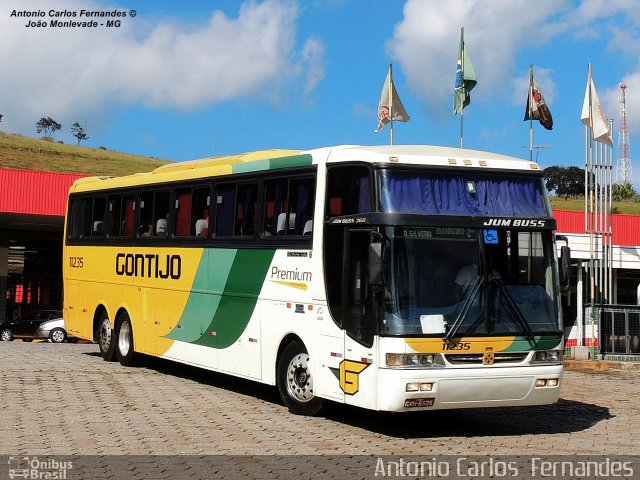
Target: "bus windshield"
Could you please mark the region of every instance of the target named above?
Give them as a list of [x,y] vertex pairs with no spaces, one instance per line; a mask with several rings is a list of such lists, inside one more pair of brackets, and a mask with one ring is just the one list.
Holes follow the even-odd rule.
[[555,332],[560,329],[554,277],[556,273],[551,232],[514,229],[487,230],[461,227],[395,227],[385,227],[385,289],[381,333],[391,335],[526,335]]
[[455,215],[518,216],[533,218],[543,218],[549,216],[545,206],[544,191],[541,177],[530,177],[514,174],[491,175],[478,173],[392,169],[379,169],[380,193],[380,211],[392,213]]

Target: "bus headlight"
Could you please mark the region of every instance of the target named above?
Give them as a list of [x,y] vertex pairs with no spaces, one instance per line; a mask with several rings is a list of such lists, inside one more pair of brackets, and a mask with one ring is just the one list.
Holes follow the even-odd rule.
[[444,366],[444,363],[438,354],[434,354],[412,353],[408,354],[386,353],[386,366],[391,367],[412,367],[416,368],[438,366]]
[[420,392],[428,391],[430,391],[429,392],[433,390],[433,383],[425,383],[411,382],[406,384],[406,392],[415,392],[422,391]]
[[541,351],[535,352],[532,359],[532,363],[560,364],[562,361],[562,352],[559,350],[553,350],[551,351]]

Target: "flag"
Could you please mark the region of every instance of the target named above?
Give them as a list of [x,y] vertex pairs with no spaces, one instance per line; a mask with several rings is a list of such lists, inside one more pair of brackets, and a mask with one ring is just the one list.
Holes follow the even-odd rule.
[[461,34],[458,59],[457,63],[454,96],[454,107],[453,105],[454,114],[461,113],[464,107],[470,105],[470,91],[475,87],[477,80],[474,69],[467,51],[463,36],[463,28]]
[[[553,124],[553,120],[550,111],[540,90],[538,84],[532,74],[531,77],[529,93],[527,100],[527,103],[524,120],[538,120],[542,126],[548,130],[552,130]],[[532,104],[530,105],[531,100],[533,100]]]
[[587,84],[581,115],[581,120],[583,124],[592,128],[593,140],[613,146],[612,136],[609,127],[609,122],[603,111],[593,80],[589,77]]
[[[391,66],[390,66],[380,97],[378,109],[378,125],[375,132],[379,132],[391,119],[406,122],[410,120],[410,118],[402,104],[393,83]],[[390,99],[390,89],[392,93],[392,97]]]

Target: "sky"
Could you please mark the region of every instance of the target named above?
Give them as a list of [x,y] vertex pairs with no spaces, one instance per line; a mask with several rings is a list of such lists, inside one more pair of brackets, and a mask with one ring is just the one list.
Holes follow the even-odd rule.
[[[459,146],[460,116],[453,116],[453,92],[461,29],[478,80],[464,113],[464,147],[529,158],[529,122],[524,121],[530,64],[555,122],[552,132],[533,122],[534,157],[541,165],[584,166],[585,132],[580,120],[589,64],[605,115],[614,121],[614,159],[618,158],[618,143],[620,82],[625,82],[633,185],[640,185],[640,145],[634,143],[640,136],[640,11],[636,0],[303,0],[113,0],[0,0],[0,131],[39,138],[34,124],[42,117],[51,117],[63,126],[53,137],[66,143],[76,143],[69,127],[77,121],[91,137],[81,144],[177,161],[271,148],[307,149],[342,144],[375,145],[389,143],[389,125],[376,134],[378,101],[390,62],[395,86],[410,119],[407,123],[394,122],[394,143]],[[125,13],[119,27],[102,25],[109,19],[82,16],[81,11]],[[51,21],[97,21],[97,27],[52,27]],[[20,17],[21,12],[42,12],[43,16]],[[25,26],[30,22],[46,22],[48,26]]]

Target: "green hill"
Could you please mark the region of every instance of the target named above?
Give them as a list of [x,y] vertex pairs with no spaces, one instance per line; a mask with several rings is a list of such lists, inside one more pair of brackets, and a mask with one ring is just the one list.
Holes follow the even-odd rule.
[[170,161],[128,154],[105,149],[62,144],[57,142],[3,133],[0,132],[0,168],[10,168],[69,173],[83,173],[93,175],[117,176],[150,171]]

